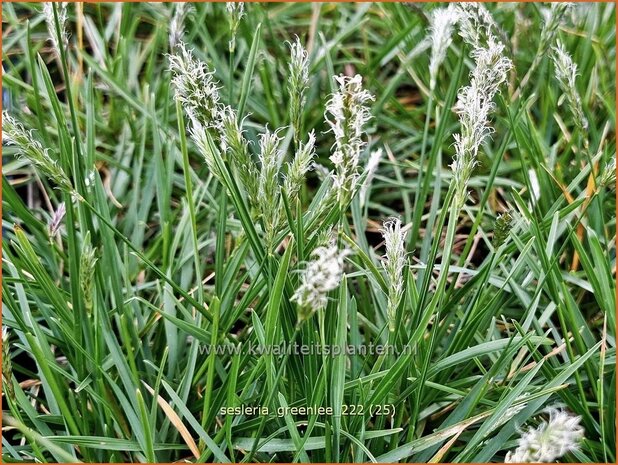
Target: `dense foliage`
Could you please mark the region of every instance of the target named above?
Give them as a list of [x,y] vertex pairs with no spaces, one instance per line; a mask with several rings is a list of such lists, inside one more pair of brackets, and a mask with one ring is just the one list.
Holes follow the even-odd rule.
[[3,2],[3,154],[2,187],[3,460],[31,462],[168,462],[172,461],[317,462],[481,462],[513,460],[615,461],[615,278],[616,268],[615,173],[615,11],[613,3],[567,4],[514,3],[456,6],[405,3],[271,3],[174,5],[161,3],[36,4]]

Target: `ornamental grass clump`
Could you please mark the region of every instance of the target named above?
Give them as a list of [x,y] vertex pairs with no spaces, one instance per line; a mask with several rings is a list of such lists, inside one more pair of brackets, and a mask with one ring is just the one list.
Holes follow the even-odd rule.
[[569,5],[541,3],[302,3],[86,3],[75,5],[2,2],[3,35],[2,300],[2,463],[501,463],[545,461],[615,463],[616,260],[615,5],[610,2],[582,3],[571,16]]

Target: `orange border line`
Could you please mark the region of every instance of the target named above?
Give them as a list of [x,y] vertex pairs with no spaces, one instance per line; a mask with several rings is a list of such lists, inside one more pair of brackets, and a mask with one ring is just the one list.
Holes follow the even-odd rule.
[[[128,0],[124,1],[116,0],[112,0],[105,2],[101,2],[93,0],[86,0],[81,3],[146,3],[141,0]],[[312,3],[312,0],[301,0],[293,2],[281,2],[277,0],[264,0],[260,2],[256,0],[249,0],[249,3]],[[348,0],[334,0],[330,1],[320,0],[314,3],[370,3],[370,0],[359,0],[355,2]],[[618,7],[618,0],[613,2],[598,0],[594,1],[584,0],[574,0],[574,3],[613,3]],[[224,0],[214,0],[210,1],[198,0],[191,3],[224,3]],[[618,21],[615,25],[615,33],[616,47],[618,50]],[[481,3],[505,3],[509,0],[499,0],[494,2],[487,0],[480,0]],[[618,218],[618,187],[615,192],[616,206],[616,215]],[[436,3],[429,0],[415,0],[409,3]],[[378,3],[404,3],[399,0],[386,0]],[[23,1],[13,0],[3,0],[3,3],[24,3]],[[618,444],[618,416],[615,421],[616,428],[615,429],[617,435],[615,440]],[[516,3],[539,3],[534,0],[521,0]],[[618,275],[615,279],[616,289],[616,299],[618,302]],[[3,238],[0,233],[0,259],[2,259],[2,242]],[[130,465],[129,463],[113,462],[105,462],[114,465]],[[618,84],[616,84],[616,108],[618,107]],[[165,465],[177,465],[177,463],[165,462],[156,462]],[[3,37],[0,33],[0,55],[2,52],[2,41]],[[164,3],[166,0],[151,0],[151,2],[158,3]],[[27,3],[43,3],[42,0],[34,0]],[[618,71],[618,55],[615,64],[615,71]],[[172,0],[171,3],[189,3],[176,0]],[[618,404],[618,389],[615,393],[615,400]],[[0,399],[2,399],[2,383],[0,383]],[[618,235],[615,238],[617,251],[618,249]],[[2,410],[0,410],[0,426],[2,423]],[[0,22],[2,22],[2,8],[0,8]],[[464,3],[462,2],[453,1],[451,2],[440,2],[443,3]],[[2,158],[0,157],[0,171],[2,171]],[[2,269],[0,269],[0,284],[2,281]],[[0,202],[0,215],[2,215],[2,210],[3,206]],[[2,67],[0,70],[0,79],[4,71]],[[69,463],[59,462],[59,465],[69,465]],[[2,196],[2,187],[0,184],[0,199]],[[616,311],[616,320],[618,320],[618,305]],[[2,315],[0,311],[0,326],[2,323]],[[4,102],[0,100],[0,111]],[[2,296],[2,289],[0,286],[0,300]],[[0,350],[0,364],[2,361],[2,354]],[[473,463],[463,463],[463,465],[473,465]],[[354,465],[347,463],[342,463],[342,465]],[[0,156],[3,150],[0,146]],[[3,447],[0,443],[0,453]],[[293,464],[281,463],[283,465],[291,465]],[[79,3],[74,1],[68,3]],[[616,367],[618,369],[618,360]],[[323,463],[320,465],[327,465]]]

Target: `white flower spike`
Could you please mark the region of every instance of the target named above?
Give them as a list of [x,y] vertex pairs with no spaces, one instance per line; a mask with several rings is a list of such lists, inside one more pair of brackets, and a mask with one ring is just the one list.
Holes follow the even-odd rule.
[[[349,253],[348,249],[339,250],[335,244],[333,243],[327,246],[316,248],[311,255],[316,258],[309,263],[303,273],[300,287],[296,291],[291,300],[297,303],[304,311],[300,314],[305,316],[326,306],[328,293],[338,287],[341,281],[343,275],[344,265],[344,259]],[[305,313],[307,309],[309,312]]]
[[371,116],[367,103],[375,98],[368,91],[363,89],[361,75],[350,77],[341,75],[333,77],[339,86],[339,90],[331,96],[326,108],[327,113],[326,120],[336,138],[333,152],[330,158],[335,166],[334,185],[340,205],[344,205],[354,193],[358,176],[358,164],[361,152],[366,143],[364,139],[365,135],[364,128]]
[[431,55],[429,68],[430,74],[430,90],[434,91],[436,84],[438,70],[445,58],[448,50],[452,42],[452,35],[453,29],[459,18],[459,13],[454,5],[450,3],[449,7],[436,9],[431,12],[429,29],[430,33],[431,49]]
[[387,313],[389,329],[392,333],[395,329],[396,321],[396,311],[402,299],[404,290],[404,279],[403,275],[404,269],[407,264],[405,249],[405,237],[406,233],[401,229],[401,221],[397,218],[393,218],[384,222],[383,228],[381,232],[385,242],[386,254],[382,264],[387,275],[388,287],[388,302]]
[[61,47],[65,48],[68,44],[68,35],[66,30],[67,12],[67,8],[68,2],[56,2],[58,20],[60,28],[60,36],[57,31],[52,2],[45,2],[43,5],[43,12],[52,43],[57,54],[60,56],[60,49]]
[[571,415],[563,410],[552,408],[549,411],[549,422],[542,422],[537,429],[530,429],[521,436],[518,442],[518,447],[513,451],[508,452],[505,458],[505,463],[529,463],[552,462],[566,454],[577,450],[581,441],[584,437],[584,430],[580,423],[580,417]]

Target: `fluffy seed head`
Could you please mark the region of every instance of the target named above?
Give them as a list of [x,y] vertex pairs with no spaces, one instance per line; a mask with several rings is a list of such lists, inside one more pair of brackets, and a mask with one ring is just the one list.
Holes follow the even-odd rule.
[[[349,252],[347,249],[339,250],[335,244],[331,243],[330,245],[316,248],[312,253],[313,261],[309,262],[303,273],[300,287],[296,291],[291,300],[295,302],[302,308],[309,311],[309,314],[326,306],[328,293],[339,286],[343,274],[344,266],[344,260]],[[307,315],[304,311],[300,315]]]
[[544,15],[544,22],[539,43],[539,50],[541,53],[545,53],[555,37],[558,29],[564,17],[569,10],[571,10],[573,3],[567,2],[552,2]]
[[278,136],[277,131],[273,132],[267,131],[260,135],[260,139],[259,143],[260,149],[260,153],[259,157],[261,164],[261,168],[259,184],[259,194],[262,199],[272,195],[275,192],[277,183],[277,176],[283,153],[280,148],[282,138]]
[[217,127],[220,144],[222,152],[229,155],[237,170],[238,175],[251,203],[255,204],[258,193],[258,173],[255,164],[252,159],[248,149],[248,143],[243,135],[236,111],[229,106],[220,108],[222,109],[218,112],[219,121]]
[[230,52],[234,52],[235,48],[237,30],[241,20],[244,15],[244,2],[226,2],[226,10],[228,14],[230,26],[230,35],[229,48]]
[[308,84],[309,62],[309,55],[301,43],[299,37],[297,36],[295,41],[290,43],[290,49],[291,57],[289,65],[289,75],[290,73],[289,82],[290,90],[295,91],[304,90]]
[[474,85],[478,88],[483,90],[487,100],[493,100],[501,85],[506,82],[508,73],[512,67],[512,61],[505,56],[505,49],[504,45],[493,37],[489,38],[487,46],[473,51],[472,54],[476,64],[471,76]]
[[283,154],[280,145],[282,138],[278,136],[277,131],[273,132],[267,131],[260,136],[260,152],[259,157],[261,166],[259,174],[258,191],[258,198],[257,202],[261,212],[266,231],[267,244],[272,245],[276,231],[275,230],[279,222],[280,207],[279,172]]
[[466,43],[476,49],[482,47],[493,34],[493,32],[496,28],[496,24],[486,7],[482,3],[468,2],[457,3],[457,9],[460,29],[459,33]]
[[490,35],[487,41],[487,46],[473,49],[472,56],[475,61],[475,67],[471,74],[471,83],[459,91],[457,103],[454,108],[459,117],[462,132],[454,135],[456,153],[452,166],[453,176],[456,188],[455,201],[458,208],[463,207],[467,194],[467,183],[477,162],[478,151],[484,141],[491,134],[492,129],[489,125],[489,116],[494,107],[493,100],[500,87],[507,79],[507,75],[512,66],[512,62],[504,56],[504,45]]
[[312,164],[315,153],[315,144],[316,140],[314,130],[309,135],[307,143],[301,144],[293,160],[287,166],[287,175],[284,184],[284,190],[290,201],[290,205],[294,205],[305,179],[306,173],[312,168]]
[[365,145],[364,136],[364,126],[371,117],[367,103],[373,99],[372,95],[362,87],[362,77],[358,74],[352,77],[340,75],[334,77],[339,86],[339,90],[332,95],[326,107],[326,120],[335,137],[335,145],[330,159],[335,164],[334,187],[337,191],[337,197],[341,205],[345,204],[352,196],[354,192],[358,175],[357,169],[361,151]]
[[407,262],[405,251],[405,237],[406,233],[401,229],[401,221],[397,218],[393,218],[384,222],[381,232],[385,242],[386,254],[382,262],[383,267],[386,273],[389,287],[388,296],[388,305],[387,312],[389,327],[389,331],[394,331],[396,323],[396,311],[403,295],[404,287],[404,281],[403,272]]
[[301,44],[300,39],[296,36],[296,40],[290,44],[291,56],[289,67],[288,90],[290,97],[290,117],[294,130],[294,135],[296,143],[298,146],[301,124],[302,110],[305,103],[305,92],[308,85],[309,59],[308,53]]
[[235,21],[238,22],[241,20],[244,15],[244,2],[226,2],[226,10],[232,23]]
[[508,452],[505,458],[505,463],[518,463],[553,462],[567,453],[577,450],[580,442],[584,436],[584,430],[580,424],[580,417],[571,415],[565,411],[551,408],[549,412],[549,422],[542,422],[537,429],[530,429],[521,436],[518,442],[518,447],[513,451]]
[[173,51],[177,44],[181,42],[184,32],[184,23],[192,7],[191,3],[185,2],[178,2],[174,4],[174,13],[171,19],[169,29],[169,42],[170,50]]
[[458,20],[459,14],[454,5],[450,3],[449,7],[436,9],[431,12],[429,29],[431,44],[431,55],[429,68],[430,74],[430,91],[435,89],[438,70],[445,58],[448,49],[452,42],[452,31]]
[[180,43],[176,46],[174,54],[169,55],[170,69],[172,76],[172,85],[174,86],[176,99],[181,102],[184,109],[193,124],[198,123],[207,128],[215,126],[218,122],[219,100],[219,91],[214,79],[213,74],[205,63],[195,58],[191,50],[187,49],[184,43]]
[[[67,8],[68,2],[53,2],[55,3],[45,2],[43,5],[43,10],[49,34],[56,52],[60,57],[60,47],[66,48],[68,44],[68,35],[66,30],[67,12]],[[57,13],[60,30],[60,36],[58,33],[54,16],[54,3],[57,7]]]
[[21,155],[37,167],[42,174],[52,180],[61,189],[70,194],[76,194],[69,179],[65,173],[55,160],[51,157],[48,150],[43,148],[40,142],[33,136],[32,131],[28,131],[13,117],[7,111],[3,111],[2,116],[2,142],[8,145],[13,145],[17,147]]
[[576,87],[577,65],[573,62],[572,58],[560,42],[553,49],[552,57],[554,62],[555,68],[556,78],[567,102],[569,108],[573,115],[575,122],[579,129],[583,132],[587,130],[588,123],[583,113],[582,105],[580,97]]

